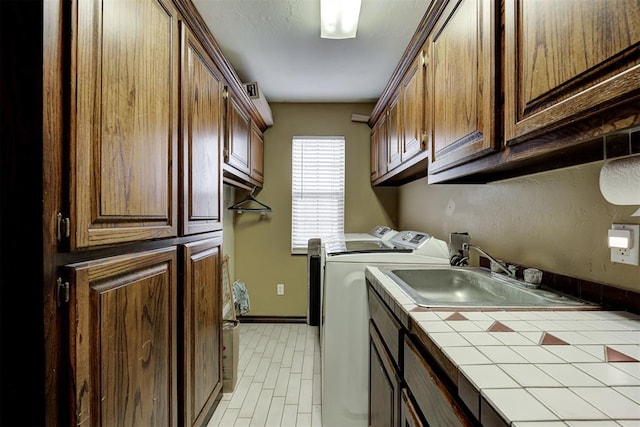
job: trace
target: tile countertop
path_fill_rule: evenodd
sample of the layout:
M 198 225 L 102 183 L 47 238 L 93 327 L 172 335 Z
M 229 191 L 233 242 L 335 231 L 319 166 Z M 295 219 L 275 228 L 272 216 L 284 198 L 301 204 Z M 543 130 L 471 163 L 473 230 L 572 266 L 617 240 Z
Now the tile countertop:
M 451 369 L 444 368 L 450 376 L 457 376 L 458 396 L 483 425 L 498 425 L 496 415 L 512 427 L 578 427 L 640 427 L 640 316 L 631 313 L 594 310 L 495 310 L 440 308 L 433 310 L 417 306 L 402 290 L 377 267 L 369 266 L 366 270 L 366 277 L 408 327 L 420 329 L 420 335 L 428 337 L 428 346 L 435 346 Z

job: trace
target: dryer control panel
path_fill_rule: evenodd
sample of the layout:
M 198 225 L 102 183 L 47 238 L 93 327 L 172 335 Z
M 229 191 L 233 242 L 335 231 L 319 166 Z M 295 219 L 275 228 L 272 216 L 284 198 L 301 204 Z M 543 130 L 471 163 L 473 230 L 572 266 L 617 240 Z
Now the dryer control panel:
M 412 249 L 417 249 L 424 245 L 431 237 L 429 234 L 423 232 L 413 231 L 408 230 L 406 231 L 401 231 L 391 238 L 390 243 L 396 247 L 400 247 Z

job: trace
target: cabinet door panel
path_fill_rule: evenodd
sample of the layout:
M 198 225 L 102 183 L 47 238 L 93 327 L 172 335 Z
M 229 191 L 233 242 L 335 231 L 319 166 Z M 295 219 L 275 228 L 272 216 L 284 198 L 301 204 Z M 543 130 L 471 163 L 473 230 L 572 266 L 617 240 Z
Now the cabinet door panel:
M 264 182 L 264 140 L 262 132 L 252 123 L 251 129 L 250 150 L 251 177 L 261 184 Z
M 185 245 L 183 249 L 184 274 L 183 293 L 183 362 L 182 370 L 184 408 L 183 421 L 186 426 L 201 425 L 205 422 L 214 403 L 222 388 L 222 325 L 220 257 L 221 239 L 211 239 Z
M 393 427 L 399 425 L 400 417 L 400 380 L 392 360 L 386 349 L 373 321 L 370 321 L 369 328 L 370 333 L 369 370 L 370 393 L 369 398 L 369 427 Z
M 227 147 L 226 162 L 238 170 L 248 175 L 250 174 L 250 118 L 237 103 L 233 95 L 229 92 L 227 103 Z
M 182 133 L 181 156 L 182 223 L 182 231 L 184 235 L 222 229 L 221 188 L 221 160 L 222 116 L 222 96 L 223 82 L 218 70 L 194 36 L 183 25 L 182 30 L 183 41 L 182 46 L 183 57 L 182 70 Z
M 175 236 L 177 232 L 175 217 L 177 212 L 176 180 L 178 52 L 177 10 L 166 0 L 122 1 L 77 1 L 77 21 L 73 40 L 76 46 L 72 70 L 74 75 L 72 91 L 71 162 L 70 198 L 73 232 L 71 238 L 71 248 L 78 248 L 136 240 Z
M 391 171 L 392 170 L 401 164 L 402 140 L 401 113 L 401 109 L 400 105 L 401 101 L 399 92 L 398 92 L 388 108 L 388 113 L 386 133 L 387 138 L 386 161 L 386 170 Z
M 176 248 L 160 250 L 93 261 L 67 267 L 71 276 L 70 309 L 70 333 L 72 385 L 75 394 L 73 414 L 77 417 L 71 424 L 88 423 L 95 426 L 132 425 L 177 425 L 176 317 Z
M 403 129 L 402 144 L 403 149 L 401 157 L 404 162 L 420 152 L 423 148 L 422 143 L 422 135 L 424 131 L 424 125 L 423 120 L 424 112 L 424 76 L 423 57 L 420 53 L 408 71 L 407 75 L 402 83 L 402 125 Z
M 507 0 L 505 4 L 505 101 L 506 139 L 514 143 L 526 139 L 527 134 L 548 130 L 560 122 L 566 122 L 577 115 L 594 112 L 640 88 L 640 0 L 560 0 L 544 2 L 544 8 L 535 0 Z
M 495 1 L 465 0 L 451 1 L 436 25 L 430 46 L 431 72 L 427 72 L 429 83 L 429 93 L 433 101 L 433 108 L 431 124 L 431 162 L 428 173 L 436 173 L 496 150 L 500 145 L 495 136 L 495 63 Z

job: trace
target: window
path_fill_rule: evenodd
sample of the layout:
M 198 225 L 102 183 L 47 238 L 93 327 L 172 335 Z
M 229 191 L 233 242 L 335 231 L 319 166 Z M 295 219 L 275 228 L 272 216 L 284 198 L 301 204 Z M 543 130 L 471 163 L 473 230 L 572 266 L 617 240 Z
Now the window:
M 309 238 L 325 237 L 344 233 L 344 185 L 345 163 L 345 142 L 344 137 L 294 137 L 292 141 L 292 253 L 306 253 Z

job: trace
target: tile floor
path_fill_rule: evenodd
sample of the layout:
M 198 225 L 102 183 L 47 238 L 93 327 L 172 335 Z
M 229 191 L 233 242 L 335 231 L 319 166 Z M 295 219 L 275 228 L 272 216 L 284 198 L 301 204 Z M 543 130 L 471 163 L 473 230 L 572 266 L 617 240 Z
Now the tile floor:
M 239 346 L 238 379 L 233 393 L 224 393 L 222 398 L 207 427 L 255 426 L 310 427 L 321 427 L 321 391 L 320 358 L 318 328 L 304 324 L 279 324 L 241 323 L 239 333 L 240 341 Z

